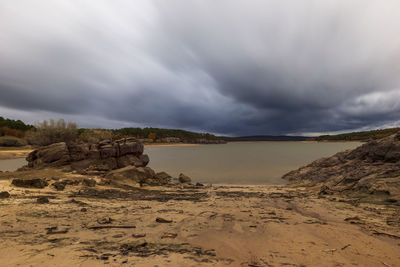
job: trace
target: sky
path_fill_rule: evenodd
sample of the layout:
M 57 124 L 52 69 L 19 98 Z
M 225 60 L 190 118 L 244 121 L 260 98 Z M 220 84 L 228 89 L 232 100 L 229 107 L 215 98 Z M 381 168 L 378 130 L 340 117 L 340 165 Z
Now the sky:
M 112 0 L 2 0 L 0 4 L 0 116 L 17 119 L 32 123 L 51 118 L 61 118 L 78 123 L 80 127 L 118 128 L 123 127 L 154 127 L 175 128 L 229 135 L 270 135 L 291 134 L 307 135 L 400 126 L 400 2 L 396 0 L 258 0 L 241 1 L 237 0 Z

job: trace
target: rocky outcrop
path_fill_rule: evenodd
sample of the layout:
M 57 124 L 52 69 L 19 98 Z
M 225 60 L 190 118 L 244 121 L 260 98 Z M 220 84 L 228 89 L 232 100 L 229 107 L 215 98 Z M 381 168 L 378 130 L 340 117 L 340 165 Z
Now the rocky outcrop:
M 30 153 L 27 158 L 28 164 L 27 169 L 38 169 L 50 167 L 61 168 L 66 171 L 75 170 L 81 174 L 101 176 L 108 183 L 131 186 L 133 182 L 141 185 L 145 184 L 152 185 L 163 185 L 170 184 L 172 177 L 168 174 L 164 172 L 155 173 L 155 171 L 148 167 L 149 157 L 143 153 L 144 148 L 142 143 L 134 138 L 128 138 L 115 141 L 109 140 L 105 140 L 95 144 L 75 144 L 57 143 L 44 147 L 38 149 Z M 58 191 L 63 191 L 69 183 L 66 181 L 57 181 L 51 185 Z M 91 179 L 83 179 L 82 184 L 88 187 L 92 187 L 96 186 L 96 181 Z M 183 183 L 190 183 L 191 179 L 183 175 L 178 179 Z M 24 181 L 20 183 L 28 183 Z
M 108 171 L 129 166 L 144 167 L 148 164 L 149 160 L 148 156 L 143 154 L 143 145 L 134 138 L 127 138 L 114 141 L 110 140 L 105 140 L 95 144 L 67 144 L 63 142 L 54 144 L 40 148 L 30 153 L 27 158 L 28 166 L 32 168 L 57 167 L 69 165 L 74 169 L 79 170 Z
M 302 167 L 283 176 L 283 179 L 286 179 L 293 183 L 299 183 L 313 185 L 323 183 L 320 193 L 322 195 L 336 192 L 356 194 L 365 194 L 378 197 L 392 203 L 400 203 L 400 133 L 378 140 L 371 141 L 355 149 L 338 153 L 331 157 L 317 160 L 306 166 Z

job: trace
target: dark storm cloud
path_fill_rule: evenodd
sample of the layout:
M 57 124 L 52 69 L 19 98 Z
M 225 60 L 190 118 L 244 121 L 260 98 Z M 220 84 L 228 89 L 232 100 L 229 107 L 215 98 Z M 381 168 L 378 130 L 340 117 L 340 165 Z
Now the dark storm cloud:
M 272 134 L 322 132 L 374 127 L 397 124 L 400 113 L 400 36 L 400 4 L 396 1 L 336 1 L 256 1 L 177 1 L 88 1 L 42 1 L 40 5 L 27 1 L 7 1 L 0 4 L 0 113 L 13 117 L 13 110 L 27 111 L 22 117 L 27 120 L 40 120 L 45 115 L 65 116 L 78 122 L 83 126 L 119 127 L 133 125 L 193 129 L 228 134 Z

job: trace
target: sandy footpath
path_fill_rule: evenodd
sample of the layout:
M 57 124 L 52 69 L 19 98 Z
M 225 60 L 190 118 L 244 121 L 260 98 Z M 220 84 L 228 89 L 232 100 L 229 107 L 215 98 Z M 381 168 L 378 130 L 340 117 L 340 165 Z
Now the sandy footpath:
M 293 188 L 281 186 L 196 186 L 146 187 L 140 188 L 135 185 L 111 185 L 95 176 L 98 184 L 93 188 L 78 184 L 84 177 L 79 175 L 52 170 L 50 171 L 0 173 L 0 191 L 8 191 L 11 196 L 0 200 L 0 266 L 183 266 L 367 266 L 400 266 L 400 228 L 395 224 L 388 223 L 390 218 L 399 218 L 399 210 L 393 207 L 362 204 L 355 205 L 351 200 L 336 197 L 318 198 L 316 194 L 304 188 Z M 15 177 L 47 177 L 49 184 L 61 179 L 71 181 L 64 191 L 57 191 L 50 185 L 42 189 L 23 188 L 12 186 L 10 179 Z M 50 203 L 40 204 L 36 200 L 41 196 L 47 197 Z

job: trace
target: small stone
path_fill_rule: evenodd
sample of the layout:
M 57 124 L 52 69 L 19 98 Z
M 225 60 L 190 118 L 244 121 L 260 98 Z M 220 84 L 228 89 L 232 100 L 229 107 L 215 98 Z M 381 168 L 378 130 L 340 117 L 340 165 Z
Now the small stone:
M 67 182 L 56 182 L 51 185 L 58 191 L 63 191 L 65 189 L 66 183 Z
M 177 237 L 177 233 L 164 233 L 161 237 L 161 239 L 168 238 L 173 238 L 173 239 Z
M 132 234 L 132 237 L 137 238 L 141 238 L 146 237 L 146 234 Z
M 115 238 L 121 238 L 125 235 L 121 234 L 117 234 L 111 237 Z
M 97 219 L 97 222 L 100 224 L 111 224 L 113 220 L 113 219 L 109 217 L 105 217 L 103 218 Z
M 156 220 L 156 222 L 161 223 L 170 223 L 173 221 L 171 220 L 166 219 L 159 217 L 157 217 Z
M 100 259 L 103 260 L 108 260 L 109 258 L 109 256 L 104 254 L 100 256 Z
M 83 184 L 84 185 L 90 187 L 95 187 L 96 183 L 97 182 L 93 179 L 91 179 L 85 178 L 85 180 L 84 178 L 82 182 Z
M 0 192 L 0 199 L 3 199 L 11 197 L 10 196 L 10 194 L 6 191 L 2 191 L 4 192 Z
M 15 178 L 17 179 L 13 179 L 12 183 L 13 185 L 18 187 L 33 188 L 43 188 L 47 186 L 48 184 L 46 180 L 44 179 L 39 178 L 27 179 L 23 179 Z
M 40 204 L 44 204 L 49 203 L 49 199 L 46 197 L 41 197 L 37 198 L 37 203 Z
M 179 182 L 182 183 L 190 183 L 192 179 L 188 176 L 182 173 L 179 175 Z

